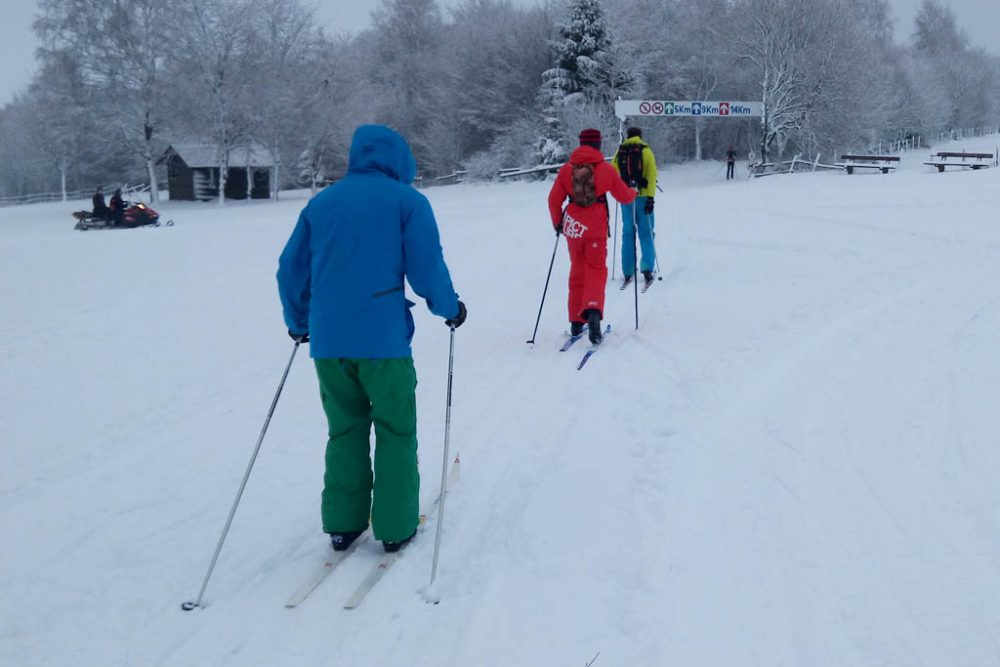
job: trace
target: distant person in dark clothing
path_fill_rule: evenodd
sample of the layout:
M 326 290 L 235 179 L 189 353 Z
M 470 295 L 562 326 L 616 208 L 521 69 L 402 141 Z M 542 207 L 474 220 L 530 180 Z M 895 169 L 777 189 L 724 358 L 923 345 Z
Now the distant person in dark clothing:
M 105 203 L 105 201 L 102 187 L 98 187 L 92 199 L 93 208 L 92 217 L 108 220 L 110 216 L 110 210 Z
M 122 223 L 124 216 L 125 203 L 122 197 L 120 189 L 116 189 L 113 194 L 110 200 L 110 219 L 113 225 L 118 225 Z
M 726 151 L 727 165 L 726 180 L 730 180 L 735 178 L 734 174 L 735 168 L 736 153 L 734 148 L 731 144 Z

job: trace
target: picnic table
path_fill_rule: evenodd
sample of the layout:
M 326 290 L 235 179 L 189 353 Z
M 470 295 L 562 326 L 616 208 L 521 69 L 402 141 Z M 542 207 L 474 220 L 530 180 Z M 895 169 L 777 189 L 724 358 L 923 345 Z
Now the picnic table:
M 939 173 L 943 173 L 946 167 L 970 168 L 974 170 L 993 167 L 994 153 L 982 153 L 947 151 L 942 151 L 930 156 L 929 161 L 924 163 L 925 165 L 936 167 Z
M 842 162 L 837 165 L 845 169 L 848 175 L 853 174 L 855 169 L 874 169 L 886 174 L 895 169 L 900 161 L 900 157 L 896 156 L 868 155 L 860 155 L 848 154 L 840 156 Z

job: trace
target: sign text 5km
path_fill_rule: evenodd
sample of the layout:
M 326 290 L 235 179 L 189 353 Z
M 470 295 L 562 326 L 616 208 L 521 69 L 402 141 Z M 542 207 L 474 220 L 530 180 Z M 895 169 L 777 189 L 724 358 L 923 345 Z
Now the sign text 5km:
M 651 116 L 712 117 L 747 118 L 761 116 L 763 107 L 762 102 L 730 101 L 671 101 L 649 100 L 617 100 L 615 104 L 615 112 L 617 117 L 623 121 L 630 116 Z

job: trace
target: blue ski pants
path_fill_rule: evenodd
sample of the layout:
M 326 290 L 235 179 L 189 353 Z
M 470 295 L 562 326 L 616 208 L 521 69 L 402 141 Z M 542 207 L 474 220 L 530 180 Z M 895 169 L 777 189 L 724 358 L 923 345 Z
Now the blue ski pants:
M 645 208 L 648 197 L 638 196 L 633 204 L 621 204 L 623 222 L 622 251 L 621 259 L 623 275 L 632 277 L 635 273 L 635 241 L 636 225 L 638 228 L 639 243 L 641 250 L 640 271 L 653 271 L 656 263 L 654 240 L 654 214 L 646 214 Z

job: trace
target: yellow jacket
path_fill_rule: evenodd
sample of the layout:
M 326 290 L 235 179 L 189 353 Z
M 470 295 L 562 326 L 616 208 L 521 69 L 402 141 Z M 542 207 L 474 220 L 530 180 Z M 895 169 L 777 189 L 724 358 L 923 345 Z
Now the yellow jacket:
M 639 196 L 654 196 L 656 192 L 657 172 L 655 157 L 648 145 L 643 142 L 641 137 L 636 136 L 625 139 L 624 144 L 642 144 L 645 149 L 642 154 L 643 168 L 643 176 L 647 181 L 647 185 L 639 191 Z M 617 173 L 619 171 L 618 162 L 618 151 L 616 150 L 611 162 Z

